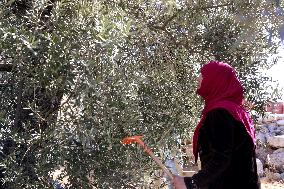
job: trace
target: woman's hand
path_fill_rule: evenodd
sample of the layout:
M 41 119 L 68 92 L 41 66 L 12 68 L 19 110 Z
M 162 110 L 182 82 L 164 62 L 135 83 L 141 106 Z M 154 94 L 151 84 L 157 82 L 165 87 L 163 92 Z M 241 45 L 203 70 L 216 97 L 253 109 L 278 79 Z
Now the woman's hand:
M 177 189 L 187 189 L 187 188 L 184 181 L 184 177 L 176 176 L 178 175 L 173 175 L 173 182 L 172 180 L 174 188 Z

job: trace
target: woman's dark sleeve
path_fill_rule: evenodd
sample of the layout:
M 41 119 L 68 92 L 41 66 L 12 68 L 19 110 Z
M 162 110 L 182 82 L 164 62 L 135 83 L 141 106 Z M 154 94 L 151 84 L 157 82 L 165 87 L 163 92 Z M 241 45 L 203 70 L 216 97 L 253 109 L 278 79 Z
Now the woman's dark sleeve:
M 202 165 L 202 170 L 201 170 L 191 178 L 185 178 L 185 182 L 187 186 L 187 188 L 191 188 L 190 184 L 193 180 L 199 188 L 200 187 L 207 186 L 219 176 L 224 172 L 229 165 L 232 157 L 233 145 L 233 131 L 235 120 L 226 110 L 222 109 L 216 109 L 209 112 L 206 117 L 204 124 L 207 133 L 206 134 L 207 139 L 212 146 L 210 148 L 210 159 Z

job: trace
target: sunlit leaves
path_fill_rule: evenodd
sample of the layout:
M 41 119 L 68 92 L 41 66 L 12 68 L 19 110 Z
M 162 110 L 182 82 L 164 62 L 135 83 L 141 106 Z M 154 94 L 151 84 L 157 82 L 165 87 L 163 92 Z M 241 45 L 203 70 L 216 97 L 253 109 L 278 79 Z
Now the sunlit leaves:
M 141 187 L 148 186 L 151 175 L 157 167 L 143 151 L 135 146 L 123 146 L 120 142 L 125 136 L 144 134 L 144 140 L 162 160 L 176 153 L 183 139 L 188 139 L 200 115 L 201 101 L 195 94 L 196 78 L 201 65 L 210 59 L 218 59 L 230 63 L 238 70 L 241 80 L 246 88 L 247 99 L 254 102 L 260 108 L 261 100 L 270 98 L 270 94 L 265 92 L 266 86 L 261 83 L 269 81 L 259 71 L 264 67 L 269 68 L 274 62 L 267 62 L 267 54 L 272 54 L 276 43 L 273 39 L 270 44 L 264 31 L 269 28 L 274 36 L 282 17 L 274 12 L 275 7 L 268 2 L 264 3 L 241 1 L 153 1 L 133 0 L 125 1 L 61 0 L 52 5 L 49 1 L 33 1 L 32 7 L 18 15 L 10 11 L 10 6 L 14 1 L 9 4 L 1 6 L 0 13 L 3 18 L 0 22 L 0 62 L 13 63 L 15 71 L 0 78 L 7 83 L 13 83 L 9 89 L 0 89 L 5 98 L 1 98 L 1 108 L 6 111 L 0 115 L 5 136 L 13 139 L 17 144 L 13 153 L 9 154 L 5 160 L 5 166 L 10 168 L 6 178 L 12 182 L 16 188 L 51 187 L 50 183 L 45 181 L 51 177 L 48 173 L 60 167 L 64 167 L 64 173 L 60 176 L 69 176 L 68 185 L 72 188 L 119 188 L 131 186 Z M 11 133 L 19 94 L 23 94 L 21 104 L 27 115 L 22 121 L 25 131 L 18 133 Z M 21 158 L 25 157 L 22 151 L 26 151 L 35 162 L 28 164 L 41 180 L 36 181 L 22 174 L 26 164 L 17 163 L 16 153 Z M 25 81 L 23 89 L 19 90 L 21 81 Z M 47 7 L 52 8 L 50 12 L 45 12 Z

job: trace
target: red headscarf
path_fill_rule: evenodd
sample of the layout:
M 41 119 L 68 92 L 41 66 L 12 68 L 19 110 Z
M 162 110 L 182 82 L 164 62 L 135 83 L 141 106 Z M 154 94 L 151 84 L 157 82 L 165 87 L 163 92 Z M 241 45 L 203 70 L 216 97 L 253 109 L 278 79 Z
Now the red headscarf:
M 234 69 L 229 65 L 225 63 L 216 61 L 210 61 L 201 68 L 201 72 L 203 79 L 200 87 L 197 92 L 205 101 L 205 105 L 203 110 L 201 119 L 194 132 L 193 139 L 193 153 L 197 161 L 198 157 L 198 141 L 199 131 L 202 126 L 208 112 L 216 108 L 221 108 L 225 109 L 237 120 L 243 123 L 245 127 L 247 132 L 251 137 L 255 145 L 255 132 L 253 124 L 249 114 L 245 110 L 242 105 L 243 97 L 243 88 L 240 82 L 237 77 Z

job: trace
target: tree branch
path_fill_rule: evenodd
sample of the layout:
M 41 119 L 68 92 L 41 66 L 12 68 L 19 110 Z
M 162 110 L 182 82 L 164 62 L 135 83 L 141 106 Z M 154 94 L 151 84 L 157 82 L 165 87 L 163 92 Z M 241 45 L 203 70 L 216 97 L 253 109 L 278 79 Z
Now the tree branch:
M 13 65 L 11 64 L 7 64 L 3 63 L 5 64 L 0 64 L 0 71 L 2 71 L 11 72 L 13 67 Z
M 202 9 L 200 10 L 214 9 L 222 7 L 230 6 L 234 4 L 232 2 L 230 3 L 223 4 L 217 5 L 213 5 L 209 6 L 201 7 L 195 10 Z
M 24 82 L 22 78 L 19 83 L 18 89 L 17 94 L 18 92 L 16 103 L 17 103 L 16 107 L 15 116 L 14 125 L 14 129 L 18 131 L 20 129 L 22 129 L 21 121 L 22 109 L 22 98 L 23 88 Z

